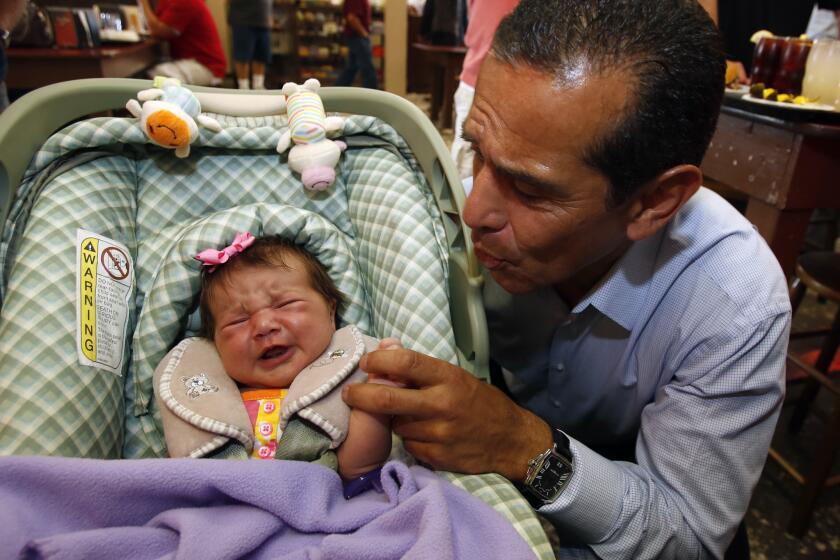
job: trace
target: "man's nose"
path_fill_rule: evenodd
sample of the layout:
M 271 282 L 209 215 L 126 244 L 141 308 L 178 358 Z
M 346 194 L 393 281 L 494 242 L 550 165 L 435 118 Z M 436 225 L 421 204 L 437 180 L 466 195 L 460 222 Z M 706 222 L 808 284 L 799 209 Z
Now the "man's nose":
M 498 174 L 493 171 L 489 166 L 484 165 L 474 177 L 472 190 L 466 200 L 463 211 L 463 220 L 470 228 L 478 233 L 491 233 L 502 230 L 507 223 L 507 218 L 503 198 L 501 194 Z

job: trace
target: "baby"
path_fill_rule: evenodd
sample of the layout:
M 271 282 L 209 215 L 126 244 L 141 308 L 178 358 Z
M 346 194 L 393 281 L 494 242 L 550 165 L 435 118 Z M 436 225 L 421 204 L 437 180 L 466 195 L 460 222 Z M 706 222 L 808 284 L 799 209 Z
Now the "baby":
M 311 401 L 322 399 L 324 391 L 332 395 L 333 408 L 345 406 L 340 399 L 340 384 L 329 381 L 325 391 L 321 379 L 340 366 L 346 379 L 361 380 L 351 359 L 356 347 L 356 360 L 366 350 L 399 347 L 397 339 L 385 339 L 378 344 L 351 325 L 336 331 L 336 317 L 345 299 L 320 262 L 306 250 L 286 239 L 274 236 L 257 238 L 246 233 L 238 235 L 230 246 L 222 250 L 207 249 L 195 257 L 204 263 L 199 306 L 202 320 L 201 334 L 214 344 L 225 373 L 236 382 L 253 431 L 254 443 L 251 458 L 284 458 L 284 430 L 292 413 L 321 427 L 334 442 L 339 474 L 346 480 L 357 479 L 381 466 L 389 456 L 391 441 L 390 418 L 351 409 L 343 431 L 341 421 L 331 423 L 328 413 L 317 411 L 307 415 Z M 196 397 L 219 390 L 205 377 L 182 377 L 183 384 L 196 383 L 197 387 L 188 388 Z M 295 387 L 307 386 L 302 397 L 288 403 L 289 391 L 296 380 Z M 175 404 L 175 416 L 189 419 L 192 412 L 179 413 Z

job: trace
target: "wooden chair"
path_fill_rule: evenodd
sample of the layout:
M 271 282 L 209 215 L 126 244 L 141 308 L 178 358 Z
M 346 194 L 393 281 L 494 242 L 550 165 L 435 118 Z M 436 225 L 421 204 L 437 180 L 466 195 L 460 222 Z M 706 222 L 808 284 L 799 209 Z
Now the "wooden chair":
M 797 537 L 803 536 L 807 529 L 817 499 L 822 488 L 840 483 L 840 476 L 829 476 L 840 442 L 840 384 L 829 377 L 828 372 L 840 342 L 840 311 L 838 311 L 829 330 L 792 333 L 791 339 L 820 335 L 825 337 L 814 365 L 810 365 L 791 352 L 787 354 L 788 368 L 791 364 L 806 374 L 802 394 L 795 402 L 789 428 L 794 433 L 799 431 L 819 390 L 824 387 L 832 393 L 833 400 L 829 417 L 825 419 L 817 448 L 810 463 L 808 473 L 804 474 L 797 469 L 772 446 L 768 454 L 803 487 L 794 507 L 788 526 L 788 532 Z M 795 314 L 808 289 L 825 299 L 840 304 L 840 254 L 831 252 L 813 252 L 800 256 L 796 264 L 796 275 L 790 291 L 792 309 Z

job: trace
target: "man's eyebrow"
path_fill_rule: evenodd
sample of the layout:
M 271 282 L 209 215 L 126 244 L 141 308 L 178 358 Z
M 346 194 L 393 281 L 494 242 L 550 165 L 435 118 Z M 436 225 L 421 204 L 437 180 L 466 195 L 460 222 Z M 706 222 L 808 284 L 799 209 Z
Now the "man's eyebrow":
M 548 193 L 559 193 L 562 189 L 560 185 L 534 175 L 528 172 L 524 169 L 507 165 L 503 162 L 495 162 L 494 167 L 515 181 L 524 183 L 534 188 L 545 191 Z
M 499 170 L 513 179 L 527 184 L 538 189 L 550 192 L 556 192 L 560 190 L 560 186 L 535 176 L 520 168 L 516 168 L 508 166 L 501 162 L 495 162 L 494 166 Z M 479 141 L 465 130 L 463 130 L 461 136 L 464 141 L 472 144 L 474 149 L 479 147 Z
M 478 140 L 467 132 L 467 131 L 462 129 L 461 138 L 464 141 L 471 144 L 476 145 L 478 144 Z

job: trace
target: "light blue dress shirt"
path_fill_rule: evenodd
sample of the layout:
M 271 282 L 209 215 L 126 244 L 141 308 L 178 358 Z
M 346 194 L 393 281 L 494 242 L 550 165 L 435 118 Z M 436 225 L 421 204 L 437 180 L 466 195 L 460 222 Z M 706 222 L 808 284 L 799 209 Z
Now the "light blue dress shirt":
M 551 288 L 519 297 L 508 294 L 491 281 L 485 291 L 493 357 L 512 374 L 511 390 L 521 404 L 570 436 L 576 473 L 557 501 L 540 509 L 558 528 L 563 543 L 582 542 L 590 546 L 565 550 L 569 557 L 596 555 L 605 558 L 721 558 L 745 512 L 761 472 L 784 396 L 784 369 L 790 322 L 790 307 L 785 278 L 773 254 L 751 224 L 715 193 L 702 188 L 658 235 L 633 244 L 600 283 L 570 311 Z M 612 460 L 596 451 L 624 447 L 635 448 L 635 462 Z

